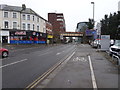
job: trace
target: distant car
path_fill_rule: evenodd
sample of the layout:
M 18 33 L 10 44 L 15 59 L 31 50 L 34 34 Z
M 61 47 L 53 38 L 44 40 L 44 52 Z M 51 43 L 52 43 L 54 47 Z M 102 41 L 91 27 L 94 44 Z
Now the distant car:
M 99 39 L 97 39 L 95 40 L 91 43 L 91 46 L 94 48 L 100 48 L 101 46 L 100 42 L 102 41 Z
M 9 52 L 8 49 L 2 48 L 0 48 L 0 54 L 2 57 L 3 58 L 9 57 L 8 56 Z

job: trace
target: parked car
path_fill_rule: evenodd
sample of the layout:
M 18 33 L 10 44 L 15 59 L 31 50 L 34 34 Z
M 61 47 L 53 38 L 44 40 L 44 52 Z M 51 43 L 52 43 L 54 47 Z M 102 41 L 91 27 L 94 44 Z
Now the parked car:
M 111 46 L 109 50 L 110 56 L 112 56 L 113 60 L 119 65 L 120 65 L 120 40 L 115 40 L 115 42 L 113 46 Z
M 101 48 L 100 40 L 101 41 L 100 39 L 97 39 L 95 40 L 92 42 L 91 41 L 91 46 L 94 48 Z
M 2 56 L 2 58 L 8 57 L 9 52 L 8 49 L 2 48 L 0 48 L 0 56 Z

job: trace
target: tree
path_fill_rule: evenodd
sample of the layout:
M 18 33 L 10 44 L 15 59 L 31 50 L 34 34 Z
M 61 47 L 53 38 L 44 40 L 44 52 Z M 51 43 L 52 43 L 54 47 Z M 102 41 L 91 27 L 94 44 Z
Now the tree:
M 94 27 L 94 20 L 89 18 L 88 27 L 88 29 L 93 29 Z
M 118 25 L 120 24 L 120 13 L 118 10 L 118 13 L 114 13 L 113 16 L 110 12 L 109 18 L 107 14 L 106 16 L 105 14 L 104 19 L 101 20 L 101 34 L 104 35 L 110 35 L 111 39 L 116 39 L 117 37 L 116 33 L 117 34 Z

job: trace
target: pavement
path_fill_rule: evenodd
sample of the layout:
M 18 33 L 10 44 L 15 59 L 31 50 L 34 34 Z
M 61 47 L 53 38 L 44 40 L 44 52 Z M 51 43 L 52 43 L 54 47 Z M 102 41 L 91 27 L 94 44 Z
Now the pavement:
M 36 88 L 73 88 L 73 89 L 74 90 L 74 88 L 82 89 L 91 89 L 97 90 L 98 88 L 100 89 L 105 88 L 107 89 L 108 87 L 108 90 L 112 88 L 113 90 L 120 90 L 120 88 L 118 89 L 119 85 L 118 84 L 119 79 L 118 76 L 118 68 L 105 57 L 108 54 L 105 54 L 101 52 L 97 52 L 96 49 L 91 48 L 89 45 L 79 45 L 76 47 L 76 51 L 71 54 L 73 56 L 69 57 L 68 56 L 69 60 L 65 61 L 62 65 L 55 70 L 44 80 L 37 85 Z

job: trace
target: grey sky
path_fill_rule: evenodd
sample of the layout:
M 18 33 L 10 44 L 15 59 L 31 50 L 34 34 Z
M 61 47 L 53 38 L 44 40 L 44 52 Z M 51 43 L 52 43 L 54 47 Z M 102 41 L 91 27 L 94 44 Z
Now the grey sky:
M 87 21 L 88 21 L 88 18 L 92 18 L 93 16 L 93 5 L 90 3 L 94 1 L 95 3 L 95 21 L 100 21 L 103 17 L 104 19 L 104 15 L 107 14 L 109 15 L 111 11 L 111 13 L 113 13 L 118 11 L 118 3 L 120 0 L 0 0 L 0 4 L 6 4 L 16 6 L 21 6 L 22 4 L 26 4 L 26 7 L 29 8 L 33 9 L 34 11 L 44 18 L 47 19 L 47 13 L 52 12 L 63 13 L 65 18 L 66 23 L 66 27 L 67 31 L 75 31 L 76 26 L 78 22 Z

